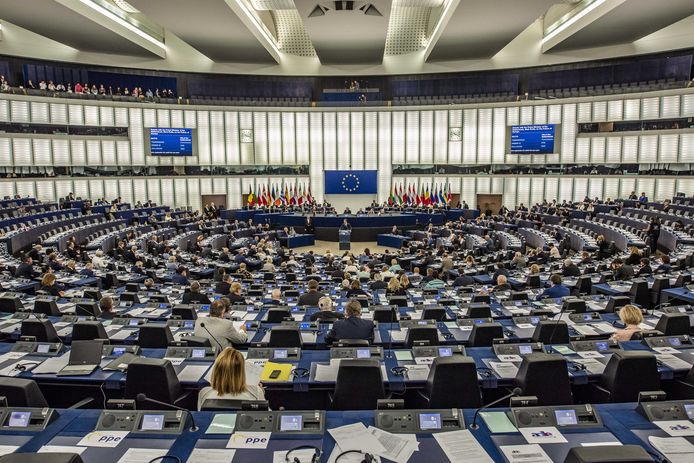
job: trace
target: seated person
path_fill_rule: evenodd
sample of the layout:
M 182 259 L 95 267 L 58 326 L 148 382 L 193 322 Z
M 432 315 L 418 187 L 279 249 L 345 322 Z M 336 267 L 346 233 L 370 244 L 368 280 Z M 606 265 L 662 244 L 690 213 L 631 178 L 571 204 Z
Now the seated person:
M 184 293 L 182 300 L 182 304 L 210 304 L 210 301 L 207 295 L 200 292 L 201 288 L 200 283 L 196 281 L 193 281 L 188 292 Z
M 179 266 L 174 274 L 171 279 L 172 283 L 175 285 L 180 285 L 184 286 L 189 285 L 188 274 L 188 269 L 184 266 Z
M 230 287 L 230 291 L 227 297 L 232 304 L 247 304 L 245 297 L 241 294 L 242 286 L 239 282 L 233 282 Z
M 537 298 L 539 300 L 543 298 L 558 298 L 565 297 L 570 295 L 570 290 L 566 286 L 562 285 L 562 280 L 560 275 L 556 274 L 552 274 L 549 280 L 551 284 L 551 287 L 544 290 Z
M 218 355 L 213 366 L 210 381 L 211 386 L 203 388 L 199 393 L 198 400 L 198 410 L 200 410 L 205 400 L 212 399 L 248 400 L 250 401 L 261 400 L 265 400 L 264 390 L 261 384 L 253 385 L 246 384 L 245 364 L 245 360 L 241 353 L 232 347 L 227 347 Z
M 220 282 L 215 286 L 215 292 L 225 296 L 230 294 L 231 290 L 232 282 L 232 277 L 228 274 L 225 273 L 221 278 Z
M 61 285 L 57 283 L 56 275 L 52 273 L 47 273 L 42 277 L 41 283 L 40 290 L 43 291 L 52 296 L 64 297 L 65 288 Z
M 266 305 L 270 305 L 277 306 L 283 305 L 281 290 L 278 288 L 276 288 L 272 290 L 270 299 L 262 302 Z
M 227 308 L 226 304 L 221 300 L 216 300 L 210 306 L 209 317 L 203 318 L 198 318 L 195 323 L 194 331 L 194 335 L 209 339 L 212 346 L 217 346 L 220 350 L 235 344 L 243 344 L 247 342 L 248 337 L 245 331 L 245 324 L 241 324 L 240 331 L 235 328 L 232 321 L 225 319 Z M 205 325 L 203 328 L 201 324 Z
M 354 280 L 350 283 L 350 287 L 346 295 L 347 298 L 351 298 L 359 296 L 368 296 L 368 294 L 361 288 L 360 283 L 358 280 Z
M 81 275 L 87 277 L 94 277 L 94 266 L 91 262 L 87 262 L 84 268 L 78 273 Z
M 106 319 L 112 319 L 119 314 L 114 310 L 114 306 L 113 299 L 109 296 L 105 296 L 100 299 L 99 303 L 99 307 L 101 311 L 99 318 Z M 77 315 L 86 315 L 84 314 L 77 313 Z
M 513 288 L 508 283 L 507 277 L 503 275 L 499 275 L 497 278 L 497 284 L 493 289 L 493 291 L 509 291 Z
M 21 278 L 32 279 L 37 276 L 37 272 L 34 271 L 33 264 L 33 258 L 28 254 L 24 256 L 22 263 L 16 268 L 14 275 L 15 278 Z
M 611 335 L 610 339 L 617 341 L 627 341 L 631 340 L 634 333 L 640 333 L 642 329 L 638 326 L 643 322 L 643 315 L 640 309 L 633 305 L 627 304 L 620 309 L 619 314 L 620 320 L 626 325 L 624 329 L 618 330 Z
M 310 318 L 311 321 L 318 321 L 328 323 L 332 322 L 339 319 L 343 319 L 344 315 L 335 311 L 334 303 L 330 297 L 322 296 L 318 302 L 319 311 L 312 314 Z
M 316 280 L 309 280 L 308 285 L 308 290 L 300 296 L 298 301 L 298 305 L 303 306 L 310 306 L 314 307 L 317 306 L 319 301 L 325 294 L 318 292 L 318 288 L 319 284 Z
M 663 255 L 661 258 L 661 263 L 656 269 L 655 273 L 666 273 L 671 271 L 670 259 L 668 255 Z
M 640 276 L 647 276 L 652 274 L 653 272 L 650 264 L 650 260 L 647 258 L 641 258 L 640 261 L 638 270 L 637 275 Z
M 374 326 L 373 321 L 361 319 L 361 313 L 362 307 L 358 301 L 352 299 L 346 304 L 345 309 L 346 319 L 342 320 L 336 320 L 330 330 L 325 337 L 326 344 L 330 344 L 341 339 L 360 339 L 367 340 L 370 344 L 374 340 Z
M 464 273 L 466 267 L 460 266 L 458 269 L 459 274 L 453 282 L 453 286 L 456 287 L 467 286 L 474 285 L 474 281 L 473 277 Z
M 380 289 L 385 289 L 387 288 L 387 284 L 384 280 L 383 282 L 383 277 L 381 273 L 379 272 L 375 272 L 373 276 L 374 281 L 370 283 L 369 288 L 371 291 L 382 290 Z
M 400 281 L 397 277 L 392 277 L 388 283 L 386 294 L 388 296 L 402 296 L 406 294 L 406 292 L 401 286 Z
M 575 265 L 571 259 L 565 259 L 564 262 L 563 272 L 562 273 L 564 277 L 577 277 L 581 276 L 581 272 L 579 268 Z
M 634 277 L 634 273 L 633 268 L 629 265 L 626 264 L 620 258 L 614 259 L 611 265 L 614 275 L 614 281 L 624 281 L 629 280 Z
M 440 289 L 445 287 L 445 282 L 439 278 L 439 272 L 435 270 L 432 273 L 432 279 L 429 280 L 426 284 L 424 288 L 427 289 Z

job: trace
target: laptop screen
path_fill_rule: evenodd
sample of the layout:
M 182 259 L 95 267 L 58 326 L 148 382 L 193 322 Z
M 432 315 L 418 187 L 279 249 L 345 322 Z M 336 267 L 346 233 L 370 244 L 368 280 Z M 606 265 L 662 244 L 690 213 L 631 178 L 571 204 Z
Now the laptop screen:
M 71 347 L 70 355 L 68 363 L 70 365 L 99 365 L 101 358 L 103 346 L 103 341 L 73 341 Z

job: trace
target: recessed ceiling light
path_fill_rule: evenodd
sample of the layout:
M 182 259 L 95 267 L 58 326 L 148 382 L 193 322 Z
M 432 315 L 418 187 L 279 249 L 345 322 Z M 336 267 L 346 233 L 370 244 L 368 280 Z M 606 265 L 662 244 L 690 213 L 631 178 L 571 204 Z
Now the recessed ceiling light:
M 113 0 L 116 6 L 117 6 L 122 10 L 128 13 L 139 13 L 139 11 L 125 0 Z

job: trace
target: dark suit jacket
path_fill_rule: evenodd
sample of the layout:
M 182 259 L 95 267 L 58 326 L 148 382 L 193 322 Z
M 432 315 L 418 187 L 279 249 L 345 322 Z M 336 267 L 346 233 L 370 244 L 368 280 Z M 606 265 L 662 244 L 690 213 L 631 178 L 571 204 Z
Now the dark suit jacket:
M 324 296 L 324 294 L 317 291 L 307 291 L 300 296 L 298 301 L 298 305 L 307 306 L 317 306 L 320 298 Z
M 473 285 L 475 282 L 472 276 L 466 275 L 461 275 L 456 278 L 453 283 L 453 287 L 466 286 Z
M 331 311 L 319 311 L 313 313 L 310 318 L 311 321 L 315 321 L 320 320 L 318 321 L 329 323 L 339 319 L 344 319 L 344 315 L 340 313 Z
M 210 301 L 207 295 L 201 293 L 187 292 L 183 295 L 182 302 L 184 304 L 210 304 Z
M 215 290 L 216 292 L 221 294 L 224 295 L 228 295 L 230 291 L 231 285 L 232 284 L 223 281 L 218 283 L 217 284 Z
M 15 272 L 14 276 L 18 278 L 24 278 L 31 279 L 35 277 L 36 275 L 34 271 L 33 266 L 23 261 L 17 268 Z
M 563 276 L 568 277 L 577 277 L 581 276 L 581 272 L 579 268 L 577 266 L 573 265 L 572 266 L 566 267 L 564 268 L 563 272 Z
M 330 344 L 337 340 L 344 339 L 363 339 L 372 342 L 374 338 L 374 325 L 372 321 L 362 319 L 358 317 L 350 317 L 343 320 L 339 320 L 335 321 L 331 330 L 325 335 L 325 342 Z

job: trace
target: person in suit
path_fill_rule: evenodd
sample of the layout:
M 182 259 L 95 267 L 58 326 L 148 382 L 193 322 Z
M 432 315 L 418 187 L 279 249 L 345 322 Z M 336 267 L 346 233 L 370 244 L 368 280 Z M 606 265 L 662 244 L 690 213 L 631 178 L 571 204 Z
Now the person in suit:
M 564 259 L 564 267 L 562 273 L 564 277 L 580 277 L 581 273 L 580 269 L 575 265 L 571 259 Z
M 194 328 L 194 335 L 209 339 L 212 346 L 216 346 L 222 350 L 234 344 L 243 344 L 247 342 L 248 337 L 245 331 L 245 324 L 242 324 L 239 331 L 235 328 L 232 321 L 225 318 L 227 307 L 221 300 L 216 300 L 210 306 L 209 317 L 197 319 Z M 205 325 L 203 328 L 201 324 Z
M 232 277 L 228 274 L 224 274 L 221 281 L 217 284 L 214 291 L 224 296 L 228 296 L 230 294 L 232 285 Z
M 341 225 L 339 230 L 342 231 L 348 230 L 350 231 L 352 230 L 352 226 L 348 223 L 347 219 L 343 219 L 343 223 Z
M 233 282 L 230 287 L 230 291 L 227 297 L 232 304 L 247 304 L 245 297 L 241 294 L 242 286 L 239 282 Z
M 370 344 L 374 338 L 374 326 L 373 322 L 369 320 L 365 320 L 361 318 L 361 304 L 357 301 L 353 299 L 346 304 L 345 309 L 346 319 L 342 320 L 336 320 L 330 330 L 325 337 L 325 342 L 330 345 L 335 341 L 342 339 L 360 339 L 367 340 Z
M 313 222 L 310 216 L 309 215 L 306 219 L 304 229 L 304 233 L 307 234 L 313 234 L 315 230 L 315 228 L 313 224 Z
M 335 311 L 335 307 L 331 297 L 324 296 L 319 299 L 318 304 L 317 304 L 320 310 L 312 314 L 310 318 L 311 321 L 318 321 L 328 323 L 334 322 L 336 320 L 340 320 L 344 318 L 344 315 Z
M 307 291 L 300 296 L 298 301 L 298 305 L 303 306 L 310 306 L 314 307 L 317 306 L 319 301 L 325 294 L 318 292 L 318 281 L 312 279 L 308 281 L 308 287 Z
M 506 265 L 502 262 L 498 262 L 496 265 L 496 269 L 492 277 L 492 281 L 497 281 L 499 276 L 502 275 L 508 277 L 509 273 L 505 266 Z
M 374 281 L 370 283 L 369 288 L 371 291 L 382 290 L 380 289 L 385 289 L 387 288 L 387 284 L 384 280 L 383 282 L 383 277 L 381 273 L 379 272 L 375 272 L 373 276 Z
M 174 285 L 189 285 L 188 272 L 187 268 L 183 266 L 179 266 L 174 274 L 171 279 Z
M 637 274 L 639 277 L 652 275 L 653 272 L 648 258 L 642 258 L 641 260 L 640 258 L 639 268 Z
M 493 291 L 509 291 L 512 289 L 508 281 L 507 277 L 503 275 L 499 275 L 497 279 L 497 284 L 493 289 Z
M 350 283 L 350 287 L 347 292 L 346 297 L 351 298 L 359 296 L 368 296 L 368 294 L 362 289 L 359 281 L 358 280 L 354 280 Z
M 671 269 L 670 260 L 669 256 L 665 255 L 664 254 L 661 258 L 661 263 L 656 269 L 655 273 L 665 273 L 670 272 Z
M 182 304 L 210 304 L 210 301 L 207 295 L 200 293 L 201 286 L 199 282 L 193 281 L 190 286 L 189 291 L 184 294 L 182 300 Z
M 114 310 L 114 306 L 113 299 L 109 296 L 105 296 L 100 299 L 99 304 L 99 308 L 101 312 L 99 316 L 102 319 L 110 320 L 119 314 Z
M 55 274 L 51 273 L 47 273 L 42 277 L 41 283 L 40 290 L 52 296 L 64 297 L 64 293 L 65 289 L 62 285 L 58 284 Z
M 459 274 L 453 282 L 453 286 L 456 287 L 467 286 L 474 285 L 474 281 L 473 277 L 464 273 L 465 267 L 461 266 L 457 269 Z
M 614 280 L 619 281 L 624 281 L 629 280 L 634 277 L 634 272 L 633 267 L 624 263 L 622 259 L 618 258 L 613 260 L 611 267 L 613 271 L 614 276 Z
M 31 256 L 27 254 L 22 261 L 15 271 L 14 276 L 16 278 L 21 278 L 32 279 L 38 276 L 33 267 L 33 260 Z
M 551 274 L 550 279 L 551 287 L 544 290 L 536 299 L 539 300 L 545 298 L 558 298 L 565 297 L 570 295 L 570 291 L 567 287 L 562 284 L 562 280 L 560 275 L 556 274 Z
M 84 268 L 79 272 L 80 275 L 88 277 L 94 277 L 94 266 L 91 262 L 87 262 L 89 263 L 86 263 Z

